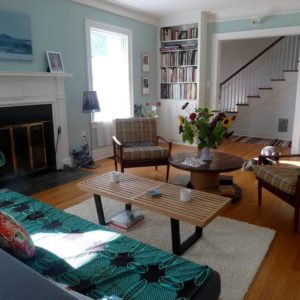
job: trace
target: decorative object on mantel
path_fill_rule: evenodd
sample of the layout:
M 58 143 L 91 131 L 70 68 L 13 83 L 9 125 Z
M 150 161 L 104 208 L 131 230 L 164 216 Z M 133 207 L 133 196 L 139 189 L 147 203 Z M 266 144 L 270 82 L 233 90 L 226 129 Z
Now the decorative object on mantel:
M 91 160 L 89 164 L 83 166 L 86 168 L 90 168 L 92 169 L 98 167 L 95 163 L 93 159 L 92 153 L 93 149 L 92 136 L 92 113 L 96 112 L 100 112 L 100 108 L 98 100 L 96 91 L 84 91 L 83 94 L 83 101 L 82 112 L 85 113 L 89 113 L 90 115 L 90 145 L 91 151 L 90 149 L 91 155 Z
M 210 153 L 210 148 L 216 149 L 222 142 L 226 138 L 230 137 L 234 132 L 229 130 L 236 116 L 229 117 L 223 112 L 213 113 L 210 109 L 206 108 L 193 108 L 192 112 L 189 111 L 189 102 L 187 102 L 182 106 L 182 110 L 184 110 L 189 114 L 186 116 L 179 115 L 179 132 L 182 133 L 182 138 L 185 143 L 187 141 L 191 144 L 196 143 L 199 150 L 201 150 L 201 160 L 205 162 L 211 161 L 212 157 Z
M 0 11 L 0 59 L 21 60 L 33 60 L 33 53 L 32 48 L 31 33 L 30 16 L 28 15 L 14 12 L 4 11 Z
M 47 58 L 49 67 L 49 71 L 53 73 L 63 73 L 64 71 L 64 67 L 63 65 L 61 53 L 56 51 L 46 51 Z

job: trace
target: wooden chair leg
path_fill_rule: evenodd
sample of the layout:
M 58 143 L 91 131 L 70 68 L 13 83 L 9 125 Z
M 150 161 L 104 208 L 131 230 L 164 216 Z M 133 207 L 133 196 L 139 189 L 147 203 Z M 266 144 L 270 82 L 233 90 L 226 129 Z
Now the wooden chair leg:
M 115 171 L 119 170 L 118 169 L 117 163 L 117 159 L 115 157 L 114 161 L 115 167 Z
M 158 167 L 156 166 L 155 166 L 155 167 L 156 172 Z
M 299 206 L 297 206 L 295 207 L 294 216 L 294 227 L 293 229 L 294 233 L 297 233 L 298 231 L 299 215 Z
M 262 185 L 259 179 L 258 181 L 258 202 L 259 206 L 261 206 L 262 200 Z
M 166 182 L 168 182 L 169 176 L 170 164 L 167 164 L 167 168 L 166 177 Z

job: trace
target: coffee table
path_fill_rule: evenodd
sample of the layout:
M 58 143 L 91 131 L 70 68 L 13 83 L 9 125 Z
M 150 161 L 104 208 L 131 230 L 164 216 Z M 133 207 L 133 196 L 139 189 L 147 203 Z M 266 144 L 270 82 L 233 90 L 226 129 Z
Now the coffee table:
M 190 183 L 191 187 L 198 190 L 205 191 L 211 193 L 215 193 L 220 195 L 224 194 L 220 188 L 220 184 L 229 185 L 233 188 L 232 200 L 236 201 L 241 198 L 242 192 L 239 186 L 234 183 L 232 176 L 220 176 L 220 173 L 233 171 L 241 168 L 243 164 L 244 160 L 237 156 L 230 154 L 214 151 L 212 153 L 212 160 L 209 162 L 202 162 L 202 164 L 198 166 L 193 166 L 186 163 L 192 159 L 200 160 L 201 154 L 200 150 L 199 152 L 180 153 L 172 155 L 169 159 L 170 164 L 175 167 L 183 170 L 190 171 L 191 176 Z
M 192 190 L 192 199 L 188 202 L 183 202 L 179 200 L 182 187 L 141 177 L 122 173 L 120 175 L 120 181 L 117 183 L 111 182 L 111 173 L 107 173 L 78 183 L 78 187 L 85 191 L 93 193 L 100 225 L 107 225 L 104 214 L 102 205 L 101 196 L 102 196 L 125 203 L 127 207 L 135 205 L 168 217 L 170 218 L 171 223 L 172 245 L 173 253 L 180 255 L 196 242 L 202 235 L 203 228 L 208 224 L 228 206 L 230 205 L 231 199 L 225 197 L 196 190 Z M 195 225 L 195 232 L 185 241 L 181 243 L 180 238 L 180 221 L 186 222 Z M 147 194 L 147 190 L 157 188 L 161 191 L 161 196 L 157 198 L 152 197 Z

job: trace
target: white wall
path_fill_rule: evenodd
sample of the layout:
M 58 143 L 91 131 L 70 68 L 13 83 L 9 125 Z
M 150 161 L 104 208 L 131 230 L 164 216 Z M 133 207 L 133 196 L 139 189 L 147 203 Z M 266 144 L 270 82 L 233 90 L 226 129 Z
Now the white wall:
M 259 53 L 275 41 L 279 37 L 271 37 L 267 38 L 257 38 L 237 40 L 222 41 L 221 46 L 220 76 L 220 82 L 223 82 L 225 80 L 236 71 L 244 65 Z

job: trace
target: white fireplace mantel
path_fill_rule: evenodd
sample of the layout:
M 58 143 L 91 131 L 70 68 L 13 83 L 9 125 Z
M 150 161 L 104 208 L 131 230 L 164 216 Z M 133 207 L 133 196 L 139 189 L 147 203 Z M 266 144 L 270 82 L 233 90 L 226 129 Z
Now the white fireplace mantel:
M 51 104 L 52 108 L 53 122 L 54 136 L 55 144 L 57 140 L 58 128 L 61 127 L 61 133 L 58 142 L 56 157 L 57 168 L 60 169 L 66 164 L 71 165 L 70 151 L 68 139 L 68 134 L 66 108 L 66 100 L 64 82 L 65 78 L 73 76 L 72 74 L 64 73 L 51 73 L 35 72 L 31 73 L 11 72 L 0 72 L 0 107 L 20 106 L 46 104 Z

